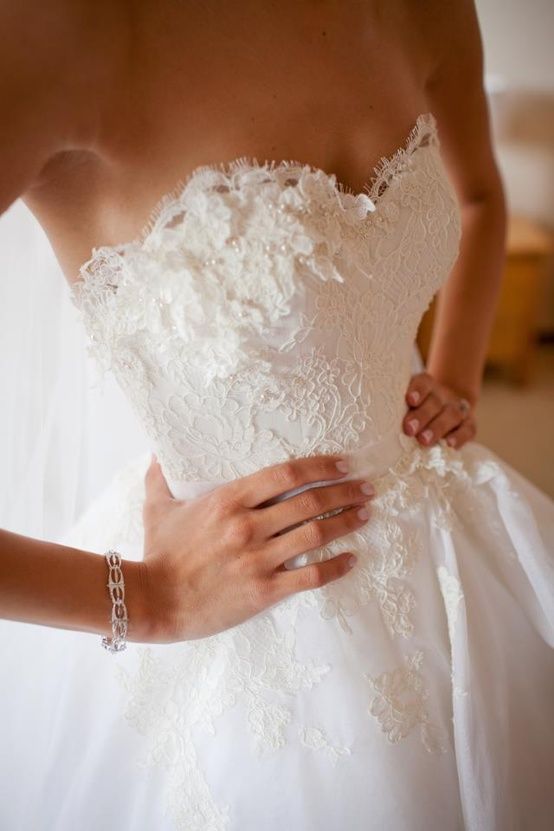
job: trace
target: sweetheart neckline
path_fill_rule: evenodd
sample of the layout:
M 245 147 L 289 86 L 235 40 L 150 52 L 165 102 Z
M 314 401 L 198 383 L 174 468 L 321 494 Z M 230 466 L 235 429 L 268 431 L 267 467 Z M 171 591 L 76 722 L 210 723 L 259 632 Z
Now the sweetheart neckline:
M 185 177 L 181 177 L 175 186 L 161 196 L 150 211 L 146 222 L 137 236 L 126 242 L 93 246 L 90 257 L 79 266 L 76 279 L 70 284 L 70 295 L 78 305 L 78 291 L 85 289 L 91 267 L 99 257 L 106 254 L 110 255 L 130 249 L 143 247 L 156 227 L 157 221 L 164 210 L 182 197 L 196 179 L 207 173 L 217 172 L 229 178 L 239 170 L 244 169 L 272 172 L 278 170 L 307 170 L 312 173 L 320 175 L 327 179 L 338 194 L 347 194 L 355 198 L 366 196 L 374 203 L 376 213 L 381 194 L 370 195 L 382 174 L 391 170 L 391 181 L 393 181 L 399 162 L 429 144 L 417 144 L 421 129 L 427 127 L 437 145 L 440 145 L 436 119 L 431 110 L 419 113 L 405 140 L 390 155 L 382 155 L 377 163 L 371 168 L 370 175 L 362 186 L 361 190 L 357 191 L 337 179 L 336 175 L 316 165 L 298 160 L 272 159 L 259 162 L 256 157 L 248 156 L 237 157 L 229 161 L 195 166 Z

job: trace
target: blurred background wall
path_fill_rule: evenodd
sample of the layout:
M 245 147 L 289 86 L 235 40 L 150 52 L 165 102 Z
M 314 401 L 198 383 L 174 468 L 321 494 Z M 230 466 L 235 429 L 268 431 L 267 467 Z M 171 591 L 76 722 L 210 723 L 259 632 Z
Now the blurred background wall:
M 507 278 L 501 311 L 509 321 L 529 315 L 528 326 L 529 350 L 520 378 L 498 373 L 498 364 L 492 361 L 488 371 L 479 412 L 480 440 L 495 450 L 554 498 L 554 318 L 554 77 L 554 0 L 477 0 L 476 5 L 484 42 L 486 79 L 490 97 L 492 123 L 498 162 L 503 176 L 512 223 Z M 513 313 L 508 310 L 517 303 Z
M 487 83 L 490 95 L 491 110 L 498 160 L 502 171 L 511 211 L 536 220 L 550 232 L 554 232 L 554 0 L 477 0 L 477 9 L 484 41 Z M 539 306 L 537 325 L 540 334 L 554 334 L 554 258 L 547 264 L 547 277 Z

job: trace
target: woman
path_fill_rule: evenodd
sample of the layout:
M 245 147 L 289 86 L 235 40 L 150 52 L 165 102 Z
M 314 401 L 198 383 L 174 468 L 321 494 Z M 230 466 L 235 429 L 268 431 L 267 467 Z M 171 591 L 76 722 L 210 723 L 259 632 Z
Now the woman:
M 137 460 L 101 497 L 60 545 L 2 531 L 2 616 L 51 627 L 30 632 L 16 626 L 5 640 L 7 768 L 4 828 L 231 829 L 469 829 L 546 828 L 553 806 L 547 770 L 552 769 L 552 550 L 554 507 L 549 499 L 473 439 L 484 356 L 503 264 L 505 204 L 490 139 L 479 31 L 472 3 L 256 3 L 68 4 L 2 11 L 6 45 L 2 55 L 2 210 L 21 196 L 47 230 L 101 367 L 112 369 L 148 430 L 158 461 Z M 419 319 L 440 285 L 439 314 L 427 370 L 410 378 L 410 356 Z M 114 657 L 82 633 L 102 633 Z

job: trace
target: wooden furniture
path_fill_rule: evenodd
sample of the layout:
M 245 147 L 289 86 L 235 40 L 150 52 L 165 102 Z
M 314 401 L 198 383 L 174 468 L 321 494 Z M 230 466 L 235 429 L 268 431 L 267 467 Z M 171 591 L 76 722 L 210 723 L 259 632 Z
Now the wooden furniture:
M 552 236 L 537 224 L 523 217 L 513 216 L 508 220 L 506 265 L 498 304 L 487 353 L 487 365 L 502 368 L 514 382 L 524 383 L 529 380 L 536 340 L 536 320 L 549 256 L 554 249 Z M 425 361 L 428 353 L 436 304 L 435 299 L 422 320 L 418 333 L 418 345 Z

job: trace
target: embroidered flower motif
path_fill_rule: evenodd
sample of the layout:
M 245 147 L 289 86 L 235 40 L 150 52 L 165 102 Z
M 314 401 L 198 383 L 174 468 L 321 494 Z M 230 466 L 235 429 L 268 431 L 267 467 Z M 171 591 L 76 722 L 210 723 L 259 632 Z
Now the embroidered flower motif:
M 459 580 L 448 572 L 444 566 L 440 566 L 437 570 L 438 578 L 446 609 L 450 641 L 453 647 L 454 641 L 459 605 L 464 599 Z
M 245 711 L 255 753 L 261 757 L 278 751 L 286 743 L 285 730 L 291 719 L 290 703 L 296 694 L 322 682 L 331 667 L 312 660 L 301 662 L 295 654 L 295 632 L 293 624 L 279 631 L 268 615 L 246 621 L 242 625 L 210 637 L 170 646 L 171 660 L 166 660 L 159 650 L 155 658 L 151 647 L 138 647 L 139 667 L 134 677 L 120 665 L 115 669 L 127 697 L 125 714 L 127 721 L 148 739 L 139 766 L 162 765 L 168 769 L 168 802 L 178 829 L 200 831 L 206 828 L 221 831 L 228 826 L 229 807 L 217 804 L 207 786 L 195 748 L 195 731 L 199 730 L 215 736 L 217 720 L 223 713 L 239 704 Z
M 423 653 L 418 651 L 405 660 L 405 666 L 382 674 L 376 677 L 366 675 L 373 693 L 370 704 L 369 711 L 375 718 L 391 743 L 396 743 L 408 736 L 418 726 L 421 741 L 428 752 L 446 752 L 446 737 L 443 729 L 432 723 L 426 708 L 428 695 L 420 671 L 423 660 Z
M 314 727 L 305 727 L 300 730 L 300 736 L 302 744 L 306 747 L 310 749 L 322 752 L 329 760 L 334 767 L 341 757 L 351 755 L 351 749 L 348 747 L 335 746 L 331 744 L 328 737 L 322 728 Z

